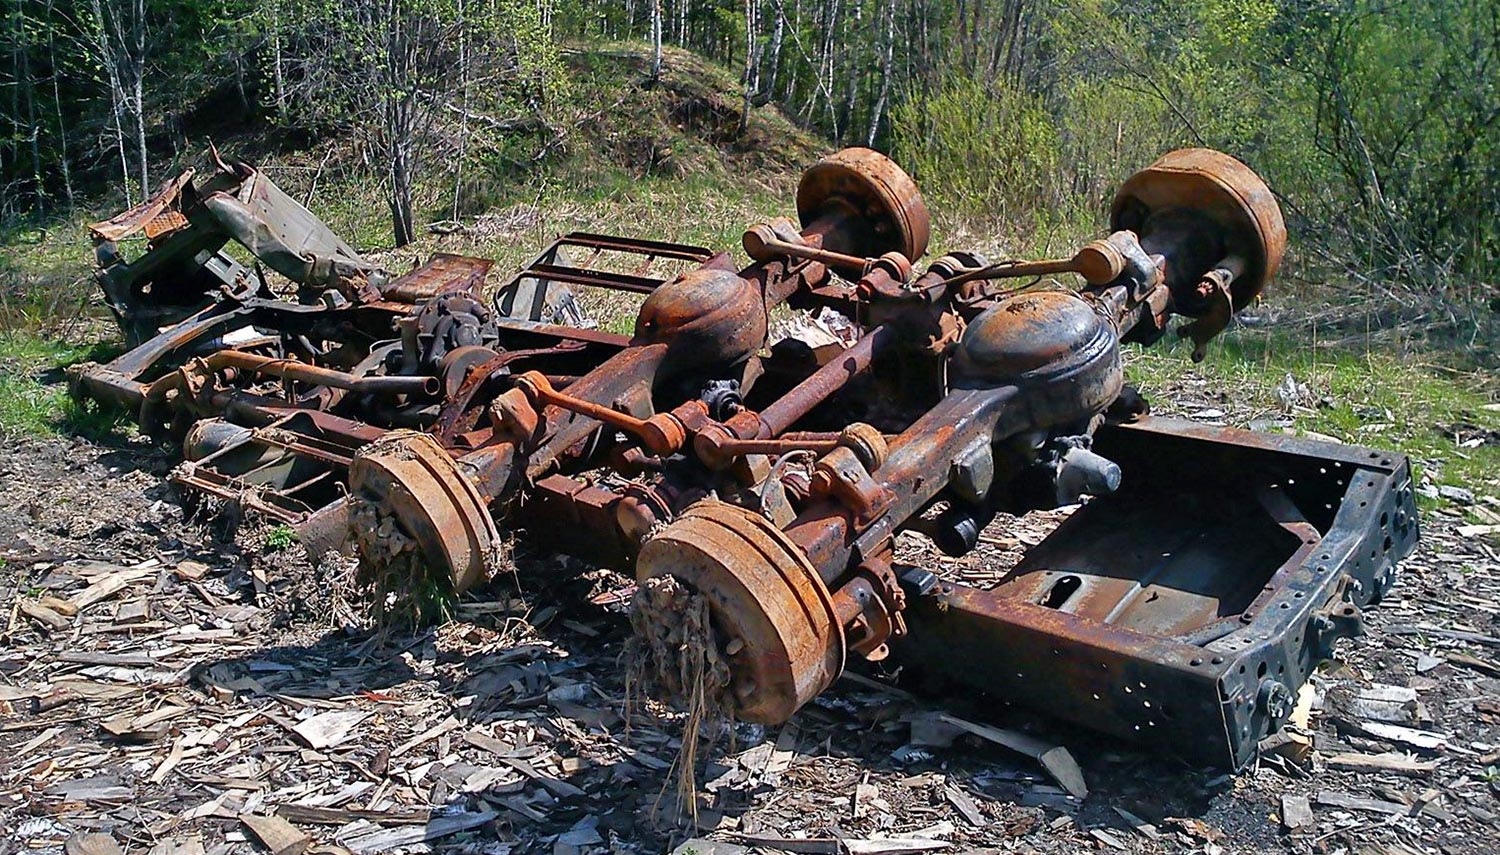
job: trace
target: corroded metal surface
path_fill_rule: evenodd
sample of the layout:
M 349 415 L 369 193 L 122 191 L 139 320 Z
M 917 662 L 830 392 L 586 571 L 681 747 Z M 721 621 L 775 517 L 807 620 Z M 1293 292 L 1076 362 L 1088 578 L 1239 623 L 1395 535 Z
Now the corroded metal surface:
M 1134 175 L 1120 189 L 1111 207 L 1111 228 L 1142 231 L 1152 214 L 1176 209 L 1189 211 L 1196 216 L 1209 218 L 1224 229 L 1224 254 L 1243 253 L 1250 263 L 1234 290 L 1236 309 L 1241 309 L 1257 296 L 1279 269 L 1287 241 L 1285 223 L 1275 196 L 1262 179 L 1240 161 L 1215 150 L 1199 148 L 1172 151 Z
M 394 431 L 360 449 L 350 465 L 349 480 L 354 509 L 351 531 L 366 563 L 378 564 L 398 555 L 445 572 L 457 592 L 465 590 L 494 572 L 501 540 L 484 498 L 437 441 L 429 434 L 413 431 Z M 401 542 L 408 537 L 415 543 Z
M 1125 182 L 1111 212 L 1113 231 L 1057 259 L 990 259 L 957 250 L 917 270 L 930 238 L 929 212 L 913 181 L 885 156 L 859 148 L 837 153 L 806 171 L 791 217 L 751 225 L 742 243 L 751 261 L 680 244 L 585 234 L 565 235 L 502 285 L 489 284 L 490 261 L 442 254 L 402 277 L 365 262 L 251 167 L 223 165 L 200 187 L 186 174 L 139 208 L 98 227 L 100 281 L 128 332 L 153 331 L 113 364 L 75 369 L 76 392 L 137 410 L 147 428 L 186 437 L 178 483 L 298 525 L 313 548 L 352 550 L 382 583 L 472 588 L 492 570 L 506 531 L 647 580 L 668 575 L 706 600 L 738 714 L 768 724 L 787 720 L 851 666 L 877 670 L 890 660 L 912 686 L 962 686 L 1196 759 L 1238 767 L 1284 718 L 1296 689 L 1389 587 L 1418 534 L 1408 466 L 1398 455 L 1151 419 L 1123 375 L 1123 345 L 1156 342 L 1176 316 L 1201 352 L 1276 272 L 1286 241 L 1280 211 L 1265 184 L 1238 160 L 1202 149 L 1173 152 Z M 896 535 L 913 531 L 950 555 L 967 555 L 998 514 L 1082 505 L 989 591 L 963 586 L 897 560 Z M 590 287 L 643 296 L 630 336 L 594 329 L 577 295 Z M 297 294 L 280 300 L 220 249 L 234 239 L 293 280 Z M 822 329 L 771 341 L 769 319 L 783 306 L 824 312 Z M 142 232 L 146 252 L 128 263 L 116 249 Z
M 671 574 L 708 596 L 730 661 L 738 715 L 750 721 L 780 723 L 821 692 L 843 671 L 845 656 L 843 631 L 827 588 L 806 557 L 784 533 L 758 514 L 723 502 L 703 501 L 692 506 L 670 525 L 647 541 L 638 560 L 639 579 Z
M 890 159 L 872 150 L 852 147 L 838 152 L 806 170 L 797 190 L 796 205 L 802 228 L 821 234 L 821 248 L 858 256 L 876 257 L 888 252 L 899 252 L 912 262 L 924 256 L 930 237 L 930 214 L 914 181 Z

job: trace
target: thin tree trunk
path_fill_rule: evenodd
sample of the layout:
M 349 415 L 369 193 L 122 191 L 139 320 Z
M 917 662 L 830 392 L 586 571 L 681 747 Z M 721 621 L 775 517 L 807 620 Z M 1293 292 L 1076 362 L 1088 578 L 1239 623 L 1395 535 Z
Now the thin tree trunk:
M 469 114 L 469 65 L 467 36 L 468 28 L 465 18 L 465 7 L 464 0 L 457 0 L 457 12 L 459 20 L 458 39 L 458 59 L 460 79 L 460 99 L 462 107 L 460 118 L 459 145 L 457 157 L 454 166 L 454 180 L 451 219 L 458 220 L 462 184 L 467 147 L 470 133 L 468 120 Z
M 826 106 L 833 135 L 836 140 L 843 139 L 834 98 L 834 89 L 836 74 L 836 31 L 839 21 L 840 3 L 836 0 L 832 0 L 824 44 L 824 53 L 827 65 L 827 74 L 824 89 Z
M 406 32 L 404 16 L 399 0 L 387 0 L 385 10 L 387 31 L 386 36 L 386 139 L 389 157 L 390 203 L 393 239 L 396 247 L 403 247 L 414 239 L 413 211 L 412 116 L 412 81 L 409 52 L 417 48 L 411 44 L 411 34 Z
M 838 137 L 842 144 L 844 136 L 854 125 L 854 112 L 858 93 L 861 70 L 861 63 L 851 58 L 845 63 L 848 75 L 844 101 L 841 109 L 838 123 L 842 130 Z M 861 22 L 862 6 L 857 2 L 853 2 L 850 8 L 851 25 L 849 29 L 853 32 L 862 32 Z
M 286 118 L 286 107 L 283 62 L 281 10 L 281 0 L 272 0 L 271 4 L 274 96 L 277 117 L 280 122 L 285 124 Z
M 112 24 L 110 19 L 105 13 L 102 0 L 91 0 L 91 10 L 95 16 L 94 41 L 98 61 L 105 71 L 110 91 L 111 120 L 121 169 L 122 187 L 125 194 L 127 206 L 133 206 L 129 158 L 126 150 L 124 118 L 126 94 L 120 77 L 116 54 L 112 46 L 111 32 Z
M 1007 77 L 1012 84 L 1019 83 L 1024 69 L 1025 49 L 1023 34 L 1026 7 L 1025 0 L 1011 0 L 1010 14 L 1005 26 L 1005 50 L 1003 67 Z
M 20 101 L 26 75 L 23 61 L 25 36 L 23 0 L 16 0 L 11 15 L 13 19 L 6 30 L 11 41 L 12 74 L 9 82 L 10 94 L 10 110 L 6 117 L 11 129 L 1 138 L 8 141 L 0 145 L 0 175 L 19 174 L 21 162 L 20 148 L 15 144 L 21 137 L 23 130 L 20 123 L 21 110 Z M 5 159 L 8 153 L 12 161 L 8 169 Z
M 769 76 L 765 90 L 771 98 L 775 97 L 777 82 L 781 61 L 781 54 L 784 38 L 786 21 L 783 0 L 774 0 L 776 15 L 776 19 L 772 36 L 769 61 Z
M 57 65 L 58 52 L 55 40 L 55 27 L 49 25 L 49 61 L 54 102 L 59 138 L 59 165 L 68 207 L 71 213 L 75 205 L 74 191 L 71 179 L 70 157 L 68 147 L 67 124 L 64 120 Z M 48 0 L 46 15 L 49 22 L 53 21 L 53 0 Z
M 150 184 L 148 170 L 148 156 L 143 99 L 143 69 L 134 79 L 132 101 L 136 123 L 136 135 L 137 157 L 141 195 L 146 198 L 150 192 Z
M 745 0 L 746 30 L 746 44 L 744 70 L 742 109 L 738 131 L 740 135 L 746 134 L 748 127 L 753 94 L 758 87 L 758 75 L 760 48 L 757 32 L 759 25 L 759 0 Z
M 150 191 L 144 110 L 143 85 L 145 60 L 146 22 L 144 0 L 132 0 L 133 19 L 132 23 L 133 49 L 129 58 L 131 73 L 132 96 L 131 103 L 135 114 L 137 154 L 141 196 L 148 196 Z
M 125 134 L 122 123 L 123 109 L 116 108 L 112 116 L 112 121 L 118 155 L 122 172 L 122 184 L 125 195 L 127 207 L 133 207 L 134 203 L 128 156 L 125 143 Z
M 392 154 L 391 175 L 391 207 L 394 243 L 397 248 L 410 244 L 414 239 L 413 190 L 409 146 L 403 142 L 395 147 Z
M 651 33 L 653 49 L 651 71 L 651 79 L 653 83 L 660 80 L 662 69 L 663 39 L 663 15 L 662 0 L 651 0 Z
M 889 0 L 885 17 L 884 40 L 884 51 L 879 92 L 871 113 L 871 118 L 865 144 L 870 147 L 874 146 L 890 91 L 894 53 L 894 34 L 896 10 L 896 0 Z

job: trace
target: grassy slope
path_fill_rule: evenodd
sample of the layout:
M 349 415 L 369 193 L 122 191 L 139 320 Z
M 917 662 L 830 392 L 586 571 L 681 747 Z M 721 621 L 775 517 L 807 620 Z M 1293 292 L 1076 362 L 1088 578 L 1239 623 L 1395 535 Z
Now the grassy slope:
M 443 236 L 429 234 L 400 251 L 381 250 L 388 238 L 378 186 L 352 173 L 325 178 L 311 207 L 339 232 L 395 270 L 439 250 L 496 258 L 498 270 L 512 270 L 563 231 L 585 230 L 664 238 L 716 248 L 737 247 L 743 226 L 770 215 L 789 214 L 796 174 L 819 155 L 822 146 L 769 107 L 754 110 L 746 138 L 727 133 L 738 107 L 734 77 L 690 54 L 670 50 L 662 83 L 642 89 L 647 57 L 637 45 L 610 45 L 566 52 L 573 79 L 567 110 L 557 123 L 565 131 L 547 159 L 499 168 L 474 165 L 465 191 L 491 213 L 463 219 L 470 232 Z M 1451 435 L 1454 424 L 1471 424 L 1500 432 L 1500 413 L 1485 408 L 1498 393 L 1480 378 L 1443 369 L 1441 354 L 1421 362 L 1376 351 L 1359 353 L 1316 347 L 1309 332 L 1296 328 L 1267 331 L 1241 327 L 1217 342 L 1203 365 L 1193 366 L 1182 345 L 1130 351 L 1130 377 L 1158 400 L 1234 401 L 1226 420 L 1239 425 L 1269 420 L 1359 444 L 1406 450 L 1432 482 L 1468 487 L 1481 494 L 1500 495 L 1500 445 L 1460 448 Z M 95 357 L 103 324 L 73 324 L 76 306 L 90 294 L 88 241 L 82 224 L 100 209 L 69 220 L 0 232 L 0 294 L 9 295 L 0 334 L 0 432 L 97 434 L 116 429 L 116 420 L 67 401 L 55 366 Z M 261 164 L 287 191 L 303 196 L 322 154 L 315 151 L 261 160 Z M 1004 242 L 976 225 L 940 220 L 933 254 L 961 245 L 990 249 Z M 1313 401 L 1288 413 L 1273 390 L 1288 373 L 1309 388 Z M 422 200 L 428 222 L 449 218 L 448 188 L 434 186 Z M 595 308 L 612 327 L 627 324 L 630 312 L 607 306 Z
M 23 435 L 43 436 L 53 434 L 74 435 L 97 441 L 134 430 L 123 413 L 105 409 L 93 402 L 77 402 L 67 394 L 63 367 L 88 360 L 101 361 L 113 358 L 120 350 L 113 342 L 82 344 L 46 335 L 34 330 L 0 333 L 0 439 Z
M 1500 438 L 1500 412 L 1494 403 L 1500 396 L 1492 378 L 1444 368 L 1442 353 L 1420 359 L 1376 351 L 1361 353 L 1315 346 L 1309 334 L 1297 329 L 1255 329 L 1238 326 L 1213 343 L 1203 364 L 1190 362 L 1190 344 L 1166 341 L 1151 349 L 1129 348 L 1127 374 L 1147 397 L 1187 415 L 1197 408 L 1225 410 L 1224 420 L 1235 426 L 1320 435 L 1348 443 L 1404 452 L 1410 456 L 1420 483 L 1465 487 L 1480 495 L 1500 498 L 1500 442 L 1463 449 L 1455 438 L 1456 428 L 1467 438 L 1478 428 Z M 1308 397 L 1287 408 L 1275 392 L 1288 374 L 1307 388 Z

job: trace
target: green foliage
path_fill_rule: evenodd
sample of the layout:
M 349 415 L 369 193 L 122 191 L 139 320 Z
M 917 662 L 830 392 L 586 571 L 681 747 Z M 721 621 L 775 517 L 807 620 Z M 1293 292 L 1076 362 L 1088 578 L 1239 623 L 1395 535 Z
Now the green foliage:
M 1406 0 L 1378 5 L 1360 0 L 1344 0 L 1335 9 L 1311 13 L 1305 23 L 1312 34 L 1293 55 L 1292 63 L 1307 85 L 1301 94 L 1313 100 L 1309 132 L 1327 170 L 1322 178 L 1335 180 L 1344 197 L 1318 209 L 1364 252 L 1367 267 L 1406 274 L 1418 288 L 1441 292 L 1452 272 L 1494 280 L 1500 273 L 1500 83 L 1500 19 L 1491 0 Z
M 1394 0 L 1335 0 L 1330 4 L 1282 4 L 1269 0 L 1127 0 L 1049 0 L 1042 29 L 1012 76 L 990 74 L 961 43 L 937 62 L 937 70 L 910 83 L 892 114 L 890 143 L 899 160 L 915 166 L 930 196 L 1023 238 L 1100 210 L 1123 178 L 1171 148 L 1200 144 L 1233 153 L 1259 171 L 1283 200 L 1294 248 L 1334 269 L 1391 282 L 1396 288 L 1475 308 L 1494 297 L 1500 270 L 1500 84 L 1500 18 L 1488 0 Z
M 273 552 L 279 552 L 289 549 L 298 542 L 296 529 L 289 525 L 281 524 L 272 528 L 266 535 L 265 544 L 266 549 Z
M 445 218 L 478 214 L 513 196 L 511 184 L 572 172 L 600 141 L 637 163 L 623 173 L 682 177 L 676 166 L 716 146 L 763 149 L 786 128 L 743 131 L 739 103 L 773 104 L 835 145 L 872 143 L 893 152 L 920 177 L 938 215 L 1000 233 L 1011 246 L 1052 246 L 1097 228 L 1100 208 L 1123 177 L 1174 146 L 1207 145 L 1233 153 L 1264 175 L 1283 201 L 1294 249 L 1326 271 L 1374 281 L 1474 319 L 1500 280 L 1500 22 L 1492 0 L 990 0 L 628 0 L 411 0 L 394 4 L 342 0 L 142 0 L 145 82 L 142 105 L 155 177 L 164 164 L 200 151 L 203 140 L 255 133 L 270 154 L 316 147 L 333 155 L 298 168 L 388 185 L 381 209 L 415 206 Z M 134 140 L 110 77 L 96 3 L 18 0 L 3 13 L 0 116 L 0 216 L 20 217 L 108 187 L 138 192 L 120 155 Z M 711 61 L 669 56 L 666 87 L 674 64 L 726 86 L 725 96 L 668 119 L 684 133 L 648 139 L 630 97 L 596 97 L 645 80 L 638 62 L 618 62 L 619 41 L 648 37 L 653 9 L 661 9 L 665 39 Z M 132 2 L 101 0 L 97 6 L 133 24 Z M 602 58 L 597 63 L 568 61 L 580 45 Z
M 925 188 L 938 208 L 982 220 L 1009 224 L 1032 231 L 1066 199 L 1066 189 L 1060 183 L 1060 137 L 1053 119 L 1039 98 L 1023 93 L 1002 80 L 987 88 L 976 80 L 955 75 L 932 95 L 916 94 L 892 111 L 893 154 Z

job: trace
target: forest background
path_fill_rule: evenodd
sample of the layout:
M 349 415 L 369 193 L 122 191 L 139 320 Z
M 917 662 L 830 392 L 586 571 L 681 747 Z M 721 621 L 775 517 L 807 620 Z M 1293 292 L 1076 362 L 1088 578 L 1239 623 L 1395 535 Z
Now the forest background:
M 1335 311 L 1330 320 L 1492 355 L 1500 273 L 1500 4 L 1492 0 L 492 0 L 6 0 L 0 57 L 0 244 L 11 248 L 0 266 L 9 319 L 43 301 L 56 236 L 79 239 L 78 224 L 131 203 L 217 142 L 228 154 L 297 173 L 310 200 L 319 187 L 360 212 L 343 223 L 363 248 L 404 246 L 435 221 L 456 221 L 520 202 L 609 195 L 640 181 L 708 181 L 732 196 L 758 177 L 710 165 L 633 110 L 630 89 L 649 90 L 668 74 L 723 77 L 719 95 L 695 106 L 696 141 L 731 150 L 778 145 L 752 126 L 758 114 L 785 116 L 785 134 L 817 149 L 864 144 L 889 152 L 914 175 L 950 232 L 987 235 L 1015 254 L 1058 248 L 1098 230 L 1101 212 L 1121 179 L 1173 147 L 1202 144 L 1232 153 L 1260 172 L 1279 195 L 1293 238 L 1287 279 Z

